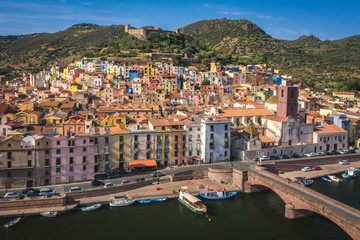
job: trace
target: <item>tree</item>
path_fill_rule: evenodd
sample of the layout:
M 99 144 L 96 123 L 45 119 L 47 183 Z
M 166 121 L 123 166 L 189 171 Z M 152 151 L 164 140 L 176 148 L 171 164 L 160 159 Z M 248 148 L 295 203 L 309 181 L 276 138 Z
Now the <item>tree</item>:
M 204 79 L 202 82 L 202 85 L 210 85 L 210 83 L 209 79 L 205 78 Z
M 204 58 L 201 63 L 203 64 L 201 65 L 207 66 L 208 64 L 208 60 L 205 58 Z
M 181 55 L 174 55 L 170 58 L 172 58 L 173 64 L 174 65 L 179 65 L 180 61 L 182 57 Z

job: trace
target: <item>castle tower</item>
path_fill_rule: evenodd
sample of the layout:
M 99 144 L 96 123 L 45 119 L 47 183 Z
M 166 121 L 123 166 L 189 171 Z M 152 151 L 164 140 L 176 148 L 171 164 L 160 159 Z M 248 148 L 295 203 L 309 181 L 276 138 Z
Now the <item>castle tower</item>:
M 130 28 L 131 28 L 131 25 L 129 24 L 125 24 L 125 32 L 128 33 Z
M 298 103 L 298 87 L 290 86 L 279 86 L 278 89 L 278 93 L 277 112 L 277 116 L 279 116 L 285 118 L 289 116 L 293 116 L 296 120 L 297 115 Z

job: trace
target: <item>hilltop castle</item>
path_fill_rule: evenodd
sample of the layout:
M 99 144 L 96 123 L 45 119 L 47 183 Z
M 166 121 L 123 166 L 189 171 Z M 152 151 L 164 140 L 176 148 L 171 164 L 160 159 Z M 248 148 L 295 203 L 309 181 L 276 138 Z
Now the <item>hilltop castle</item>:
M 125 32 L 138 38 L 139 39 L 146 39 L 148 35 L 152 32 L 165 33 L 171 33 L 172 31 L 170 31 L 164 30 L 160 28 L 150 27 L 145 27 L 138 29 L 132 28 L 130 24 L 126 24 L 125 27 Z M 174 32 L 178 34 L 178 29 L 177 29 L 172 32 Z

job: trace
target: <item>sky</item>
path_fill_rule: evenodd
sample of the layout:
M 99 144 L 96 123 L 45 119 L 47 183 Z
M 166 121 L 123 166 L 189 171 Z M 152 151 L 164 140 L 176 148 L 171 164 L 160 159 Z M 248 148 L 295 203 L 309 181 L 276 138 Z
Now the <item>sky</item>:
M 224 1 L 202 0 L 158 0 L 146 1 L 134 0 L 130 1 L 120 0 L 52 0 L 24 1 L 0 0 L 0 36 L 47 32 L 51 33 L 63 30 L 77 23 L 92 23 L 101 25 L 130 24 L 135 27 L 154 26 L 169 30 L 176 29 L 200 20 L 221 18 L 234 19 L 246 19 L 253 22 L 273 37 L 280 39 L 293 40 L 303 35 L 313 34 L 323 40 L 332 40 L 360 34 L 360 0 L 345 0 L 341 1 L 325 0 L 259 0 L 255 1 L 229 0 Z

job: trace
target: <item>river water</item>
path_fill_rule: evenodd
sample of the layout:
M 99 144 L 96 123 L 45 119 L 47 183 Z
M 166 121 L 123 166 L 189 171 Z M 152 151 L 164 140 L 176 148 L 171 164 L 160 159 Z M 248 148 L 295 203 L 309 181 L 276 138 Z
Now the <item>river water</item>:
M 61 215 L 56 218 L 46 218 L 39 216 L 24 217 L 19 224 L 10 229 L 0 228 L 0 240 L 14 239 L 29 240 L 43 240 L 108 239 L 134 240 L 153 239 L 181 240 L 188 239 L 223 239 L 262 240 L 266 239 L 283 240 L 323 240 L 345 240 L 350 238 L 343 230 L 327 219 L 317 215 L 308 218 L 293 220 L 289 220 L 284 217 L 284 202 L 274 193 L 268 192 L 249 194 L 240 194 L 234 199 L 219 201 L 204 201 L 208 208 L 208 216 L 194 213 L 174 199 L 161 203 L 156 203 L 145 205 L 135 205 L 110 209 L 107 205 L 97 211 L 84 213 L 79 210 Z M 330 184 L 317 179 L 312 188 L 330 196 L 359 208 L 359 195 L 359 191 L 352 191 L 359 188 L 360 179 L 356 179 L 337 184 Z M 10 219 L 0 219 L 0 224 L 2 225 Z

